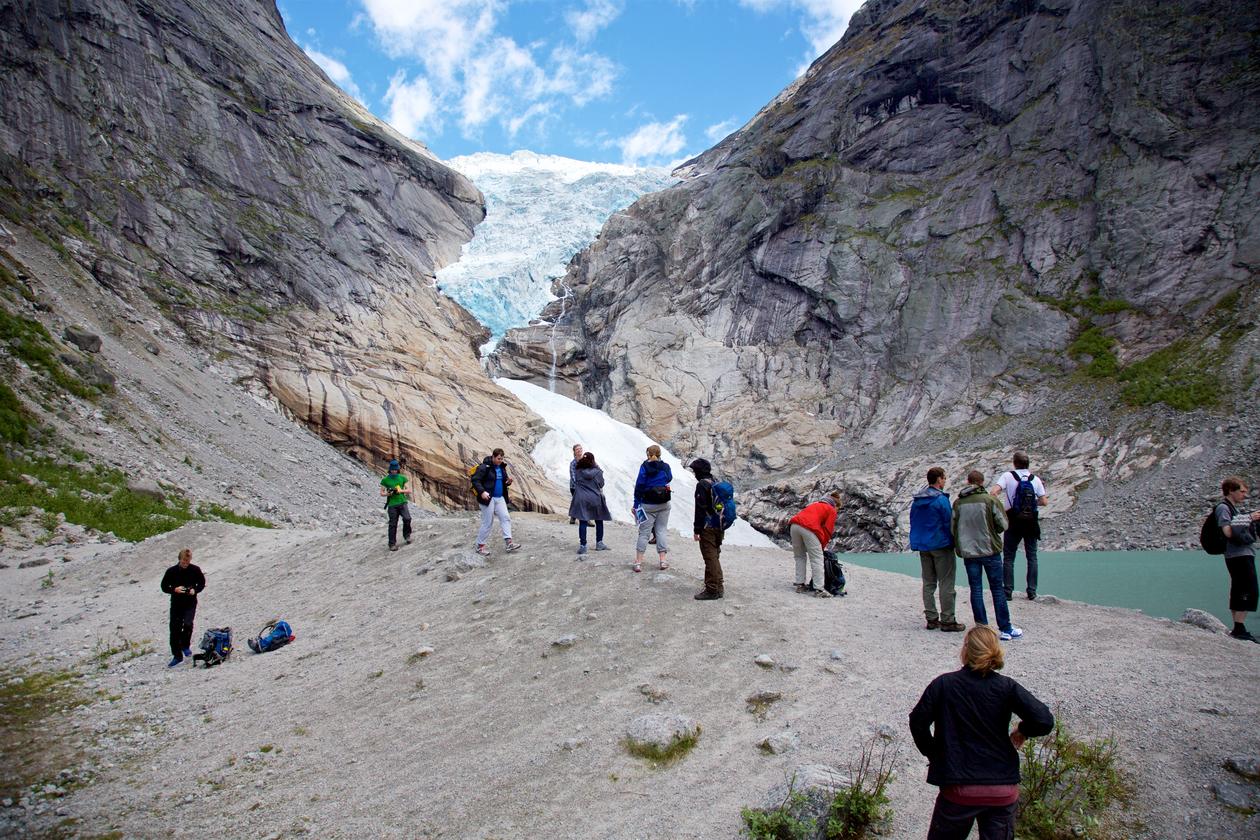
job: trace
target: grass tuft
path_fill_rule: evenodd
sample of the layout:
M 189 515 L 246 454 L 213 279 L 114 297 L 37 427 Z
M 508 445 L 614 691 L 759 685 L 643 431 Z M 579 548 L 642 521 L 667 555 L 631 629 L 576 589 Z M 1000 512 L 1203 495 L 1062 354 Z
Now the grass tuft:
M 1029 840 L 1067 840 L 1072 837 L 1099 840 L 1126 836 L 1126 827 L 1119 825 L 1120 817 L 1115 806 L 1127 807 L 1132 791 L 1131 785 L 1118 766 L 1117 743 L 1113 737 L 1090 740 L 1074 737 L 1062 723 L 1056 723 L 1055 730 L 1047 737 L 1026 742 L 1021 752 L 1021 793 L 1016 832 L 1022 838 Z
M 622 743 L 627 752 L 634 756 L 646 759 L 659 766 L 667 766 L 677 762 L 687 755 L 698 743 L 700 732 L 698 727 L 695 734 L 674 739 L 667 747 L 637 742 L 625 737 Z

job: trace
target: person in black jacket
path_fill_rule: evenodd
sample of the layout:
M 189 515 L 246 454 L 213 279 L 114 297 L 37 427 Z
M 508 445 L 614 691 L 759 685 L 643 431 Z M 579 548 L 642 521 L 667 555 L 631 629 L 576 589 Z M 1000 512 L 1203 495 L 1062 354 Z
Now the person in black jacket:
M 705 459 L 696 459 L 688 466 L 697 478 L 693 527 L 694 540 L 699 543 L 705 567 L 704 588 L 693 597 L 697 600 L 714 600 L 724 598 L 724 582 L 720 559 L 721 546 L 724 534 L 719 512 L 715 509 L 713 487 L 715 483 L 710 462 Z
M 939 787 L 927 840 L 965 840 L 974 822 L 979 822 L 979 840 L 1010 840 L 1014 835 L 1015 809 L 1019 794 L 1019 749 L 1027 739 L 1051 733 L 1055 720 L 1047 707 L 1017 682 L 996 672 L 1004 666 L 1004 655 L 996 632 L 987 625 L 976 625 L 966 632 L 960 656 L 962 669 L 939 676 L 930 683 L 909 716 L 909 725 L 917 749 L 929 759 L 928 783 Z M 1013 713 L 1021 719 L 1014 731 L 1009 728 Z
M 491 455 L 486 457 L 474 473 L 471 482 L 481 509 L 481 524 L 478 534 L 476 552 L 481 555 L 490 555 L 487 543 L 494 519 L 498 518 L 504 539 L 505 550 L 510 553 L 522 547 L 512 539 L 512 525 L 508 507 L 509 487 L 513 482 L 503 449 L 495 448 Z
M 177 667 L 187 657 L 191 657 L 191 641 L 198 594 L 205 588 L 205 578 L 200 568 L 191 563 L 192 553 L 190 548 L 184 548 L 178 553 L 179 563 L 166 570 L 160 585 L 161 591 L 171 596 L 170 615 L 170 645 L 173 656 L 167 667 Z

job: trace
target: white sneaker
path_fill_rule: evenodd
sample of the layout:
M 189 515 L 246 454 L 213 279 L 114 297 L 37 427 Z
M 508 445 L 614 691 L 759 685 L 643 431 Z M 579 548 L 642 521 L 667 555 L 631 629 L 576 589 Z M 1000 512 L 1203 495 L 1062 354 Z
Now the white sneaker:
M 1002 632 L 998 635 L 1001 641 L 1009 641 L 1020 638 L 1024 635 L 1024 631 L 1020 628 L 1012 626 L 1011 632 Z

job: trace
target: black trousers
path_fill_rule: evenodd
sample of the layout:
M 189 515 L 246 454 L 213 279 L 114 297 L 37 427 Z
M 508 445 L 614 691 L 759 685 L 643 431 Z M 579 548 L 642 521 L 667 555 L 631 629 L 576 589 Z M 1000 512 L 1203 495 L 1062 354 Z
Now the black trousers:
M 938 794 L 931 820 L 927 840 L 967 840 L 974 822 L 979 824 L 978 840 L 1011 840 L 1014 836 L 1016 803 L 1004 806 L 967 806 L 954 803 Z
M 412 519 L 406 502 L 388 508 L 389 521 L 388 530 L 388 544 L 393 547 L 396 543 L 398 521 L 401 516 L 403 523 L 403 536 L 404 540 L 410 539 L 412 531 Z
M 190 649 L 197 603 L 195 599 L 189 600 L 172 598 L 170 612 L 170 645 L 173 657 L 182 660 L 184 649 Z
M 1254 557 L 1246 556 L 1226 557 L 1225 562 L 1231 581 L 1229 607 L 1230 611 L 1256 611 L 1260 590 L 1257 583 L 1256 561 Z

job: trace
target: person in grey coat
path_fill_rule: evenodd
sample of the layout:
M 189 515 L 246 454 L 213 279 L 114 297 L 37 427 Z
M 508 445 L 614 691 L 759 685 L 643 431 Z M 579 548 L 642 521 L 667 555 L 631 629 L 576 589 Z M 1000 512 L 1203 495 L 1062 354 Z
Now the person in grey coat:
M 595 521 L 596 551 L 609 550 L 603 541 L 604 531 L 604 522 L 612 519 L 603 493 L 604 479 L 602 469 L 596 465 L 594 454 L 586 451 L 577 462 L 574 472 L 574 491 L 569 511 L 570 518 L 578 521 L 579 539 L 580 543 L 577 554 L 582 555 L 587 553 L 588 521 Z

